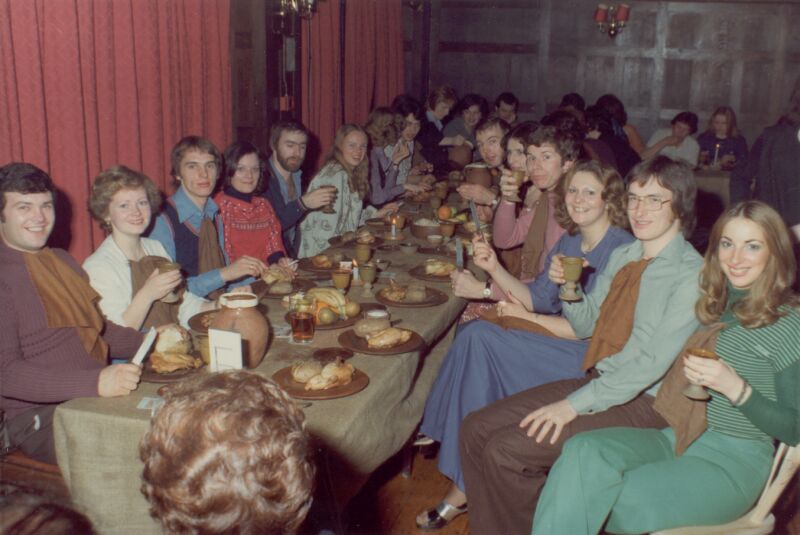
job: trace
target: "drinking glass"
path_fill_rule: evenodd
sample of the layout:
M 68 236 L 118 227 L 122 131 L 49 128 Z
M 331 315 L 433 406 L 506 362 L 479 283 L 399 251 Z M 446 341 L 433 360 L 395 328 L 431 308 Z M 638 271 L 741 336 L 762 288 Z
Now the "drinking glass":
M 335 214 L 336 212 L 332 205 L 335 201 L 335 197 L 329 204 L 322 208 L 321 212 L 328 214 Z M 338 194 L 338 189 L 334 186 L 322 186 L 318 189 L 331 189 Z
M 567 301 L 579 301 L 581 297 L 578 292 L 578 282 L 581 276 L 583 265 L 583 258 L 579 257 L 562 257 L 561 261 L 564 271 L 564 277 L 566 281 L 560 293 L 560 299 Z
M 292 339 L 294 343 L 303 344 L 308 344 L 312 342 L 315 330 L 315 324 L 313 312 L 303 312 L 295 310 L 289 313 L 289 318 L 292 331 Z
M 526 175 L 525 171 L 519 170 L 511 170 L 511 183 L 515 184 L 519 188 L 523 184 Z M 521 198 L 519 196 L 517 192 L 511 196 L 507 198 L 509 201 L 516 202 L 521 202 Z
M 346 269 L 337 269 L 333 271 L 332 270 L 331 275 L 334 287 L 338 289 L 341 293 L 345 294 L 346 290 L 350 283 L 351 277 L 351 271 Z
M 357 261 L 359 266 L 368 262 L 372 255 L 372 247 L 368 244 L 356 244 L 355 249 L 355 260 Z
M 178 292 L 183 283 L 182 281 L 175 289 L 160 299 L 161 302 L 169 304 L 177 303 L 180 299 Z M 181 265 L 174 262 L 163 262 L 157 266 L 160 274 L 181 269 Z
M 699 401 L 705 401 L 711 399 L 705 387 L 692 383 L 684 389 L 682 393 L 688 398 Z M 691 348 L 686 351 L 688 355 L 693 356 L 715 360 L 719 358 L 714 352 L 700 348 Z

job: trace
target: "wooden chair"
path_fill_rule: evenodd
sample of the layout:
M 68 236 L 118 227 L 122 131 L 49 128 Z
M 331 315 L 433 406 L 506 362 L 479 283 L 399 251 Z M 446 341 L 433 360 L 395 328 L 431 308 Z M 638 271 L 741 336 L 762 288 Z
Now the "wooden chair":
M 771 471 L 764 490 L 755 506 L 750 512 L 738 519 L 725 525 L 705 526 L 689 526 L 655 532 L 651 535 L 762 535 L 772 533 L 776 519 L 770 512 L 780 495 L 797 471 L 800 464 L 800 446 L 789 447 L 781 442 L 775 455 Z

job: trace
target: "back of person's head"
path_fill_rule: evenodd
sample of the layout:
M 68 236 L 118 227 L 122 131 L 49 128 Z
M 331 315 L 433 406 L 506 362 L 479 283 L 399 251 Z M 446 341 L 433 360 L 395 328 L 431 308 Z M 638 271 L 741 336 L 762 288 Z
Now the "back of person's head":
M 501 137 L 506 135 L 509 131 L 510 127 L 506 121 L 496 116 L 489 116 L 481 119 L 475 128 L 475 136 L 485 131 L 496 128 L 501 132 Z
M 165 402 L 156 414 L 140 445 L 140 457 L 144 464 L 142 491 L 150 504 L 151 515 L 160 521 L 166 532 L 173 534 L 203 533 L 207 535 L 229 533 L 254 534 L 281 534 L 296 530 L 308 513 L 315 469 L 309 460 L 309 439 L 304 427 L 304 416 L 295 403 L 277 384 L 259 374 L 243 371 L 233 371 L 213 374 L 199 374 L 191 379 L 170 385 L 164 394 Z
M 446 102 L 453 106 L 458 102 L 458 97 L 456 92 L 452 87 L 446 86 L 439 86 L 432 91 L 428 97 L 427 102 L 428 108 L 432 110 L 441 102 Z
M 559 105 L 559 108 L 565 108 L 570 107 L 575 109 L 579 111 L 584 111 L 586 106 L 585 105 L 585 101 L 581 95 L 577 93 L 568 93 L 563 96 Z
M 276 148 L 281 136 L 285 132 L 294 132 L 303 134 L 308 138 L 309 134 L 308 130 L 302 123 L 292 120 L 286 120 L 284 121 L 280 121 L 274 124 L 270 130 L 270 149 L 274 151 Z
M 222 157 L 216 146 L 208 139 L 200 136 L 191 135 L 183 138 L 174 146 L 171 152 L 171 162 L 172 168 L 171 172 L 174 177 L 178 177 L 180 172 L 180 166 L 183 159 L 187 152 L 194 151 L 210 154 L 214 158 L 217 168 L 221 169 Z
M 47 495 L 36 489 L 27 488 L 10 481 L 1 481 L 0 486 L 0 532 L 4 535 L 95 535 L 91 522 L 86 517 L 58 499 Z
M 676 161 L 662 155 L 658 155 L 653 158 L 641 162 L 632 169 L 628 176 L 629 184 L 635 182 L 641 186 L 646 185 L 650 180 L 654 180 L 662 187 L 670 191 L 673 197 L 669 204 L 674 214 L 681 222 L 681 229 L 684 236 L 689 237 L 693 232 L 696 221 L 695 204 L 697 189 L 693 169 L 688 163 L 682 160 Z
M 108 220 L 109 214 L 109 207 L 115 194 L 122 190 L 133 190 L 141 188 L 145 190 L 152 214 L 159 210 L 162 202 L 161 193 L 149 177 L 139 172 L 122 165 L 117 165 L 104 170 L 95 178 L 88 203 L 89 212 L 105 231 L 111 231 L 111 225 Z
M 570 218 L 565 201 L 565 196 L 571 185 L 572 181 L 577 173 L 589 173 L 601 184 L 602 188 L 601 198 L 606 204 L 607 215 L 611 225 L 621 228 L 629 228 L 629 222 L 625 205 L 626 189 L 624 180 L 614 168 L 603 164 L 597 161 L 584 159 L 576 162 L 567 172 L 559 183 L 557 191 L 559 197 L 559 201 L 556 207 L 555 217 L 560 226 L 573 236 L 580 231 L 578 225 Z
M 37 167 L 27 163 L 13 162 L 0 167 L 0 218 L 1 218 L 6 205 L 5 192 L 11 192 L 23 194 L 42 193 L 50 192 L 55 200 L 56 193 L 55 185 L 49 175 Z
M 581 145 L 581 140 L 577 138 L 574 134 L 558 128 L 554 126 L 546 126 L 542 125 L 531 133 L 525 141 L 524 145 L 526 148 L 532 145 L 538 147 L 542 147 L 545 143 L 553 146 L 555 150 L 564 161 L 575 161 L 580 157 Z
M 569 110 L 563 110 L 559 109 L 552 112 L 541 119 L 541 124 L 545 126 L 553 126 L 561 130 L 569 133 L 581 139 L 585 138 L 586 130 L 582 120 L 582 112 L 573 112 Z
M 256 187 L 252 192 L 257 195 L 262 192 L 264 185 L 264 178 L 263 169 L 266 160 L 264 155 L 261 150 L 252 143 L 248 141 L 236 141 L 227 147 L 223 153 L 224 163 L 224 173 L 223 177 L 225 186 L 231 186 L 233 176 L 236 174 L 239 162 L 243 157 L 250 154 L 254 154 L 257 158 L 259 169 L 259 177 Z
M 697 131 L 698 123 L 698 118 L 696 114 L 690 111 L 683 111 L 674 116 L 674 117 L 671 121 L 671 125 L 674 125 L 679 122 L 687 125 L 690 129 L 689 135 L 693 135 Z
M 596 130 L 603 136 L 610 136 L 614 134 L 613 124 L 613 120 L 609 112 L 606 109 L 596 105 L 589 106 L 585 111 L 585 123 L 586 129 L 590 132 Z
M 511 106 L 513 106 L 514 112 L 517 112 L 519 107 L 519 100 L 513 93 L 509 92 L 504 92 L 496 97 L 494 104 L 495 108 L 499 108 L 501 103 Z
M 383 147 L 394 144 L 397 140 L 404 123 L 403 117 L 393 109 L 388 107 L 377 107 L 370 113 L 364 126 L 366 132 L 373 147 Z
M 611 114 L 612 118 L 616 121 L 620 128 L 625 126 L 627 124 L 628 120 L 627 114 L 624 106 L 621 100 L 612 94 L 605 94 L 597 99 L 596 104 L 597 105 L 607 110 Z
M 424 115 L 424 110 L 422 105 L 418 100 L 411 96 L 406 94 L 399 95 L 392 101 L 391 108 L 404 119 L 411 115 L 421 121 Z
M 797 298 L 792 289 L 796 275 L 796 263 L 790 231 L 778 212 L 762 201 L 742 201 L 728 209 L 716 222 L 711 231 L 700 280 L 701 297 L 696 306 L 696 313 L 702 324 L 717 322 L 727 308 L 728 284 L 719 259 L 719 250 L 725 226 L 734 219 L 740 218 L 748 220 L 759 226 L 763 232 L 769 257 L 762 273 L 749 288 L 748 295 L 734 306 L 734 312 L 745 328 L 756 328 L 771 324 L 786 313 L 780 308 L 785 305 L 797 306 Z

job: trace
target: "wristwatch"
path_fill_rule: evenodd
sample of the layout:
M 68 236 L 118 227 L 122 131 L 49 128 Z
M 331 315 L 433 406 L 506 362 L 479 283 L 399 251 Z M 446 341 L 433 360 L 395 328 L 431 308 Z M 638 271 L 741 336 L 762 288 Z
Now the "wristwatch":
M 490 298 L 492 294 L 491 285 L 491 281 L 487 281 L 483 290 L 482 291 L 482 295 L 484 299 L 488 299 Z

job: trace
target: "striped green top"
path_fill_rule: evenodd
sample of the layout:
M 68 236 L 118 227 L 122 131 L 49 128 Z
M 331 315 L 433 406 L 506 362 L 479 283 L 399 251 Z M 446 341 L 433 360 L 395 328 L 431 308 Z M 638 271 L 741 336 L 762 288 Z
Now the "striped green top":
M 750 439 L 770 441 L 775 438 L 793 445 L 800 440 L 800 412 L 798 391 L 800 387 L 800 313 L 794 309 L 788 309 L 788 313 L 773 324 L 756 329 L 746 329 L 740 325 L 733 314 L 727 312 L 721 319 L 730 325 L 720 332 L 716 348 L 717 354 L 751 385 L 753 392 L 747 402 L 740 407 L 733 407 L 727 397 L 710 389 L 711 398 L 707 410 L 708 427 L 720 433 Z M 730 302 L 736 302 L 744 293 L 732 290 Z

